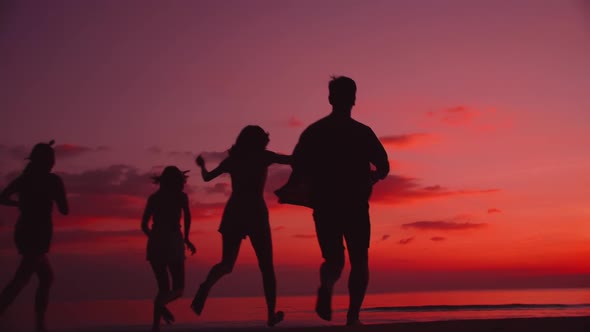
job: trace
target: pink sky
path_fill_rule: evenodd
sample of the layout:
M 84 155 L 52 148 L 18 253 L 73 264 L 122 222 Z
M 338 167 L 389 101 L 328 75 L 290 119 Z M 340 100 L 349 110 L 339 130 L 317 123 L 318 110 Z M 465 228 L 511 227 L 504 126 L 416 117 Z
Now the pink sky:
M 193 161 L 196 154 L 207 151 L 211 165 L 220 161 L 217 153 L 228 150 L 242 126 L 257 123 L 270 133 L 270 149 L 290 154 L 304 126 L 329 113 L 326 88 L 330 75 L 348 75 L 357 81 L 358 95 L 353 117 L 372 127 L 385 144 L 393 166 L 391 176 L 376 186 L 372 203 L 371 291 L 469 287 L 588 286 L 590 243 L 590 166 L 589 147 L 590 11 L 579 1 L 516 1 L 507 3 L 462 1 L 303 1 L 96 2 L 60 1 L 50 4 L 11 1 L 0 13 L 0 98 L 3 110 L 0 125 L 0 183 L 1 187 L 26 165 L 22 159 L 36 142 L 55 139 L 59 145 L 56 171 L 62 175 L 71 197 L 72 217 L 55 217 L 56 232 L 52 255 L 58 277 L 56 296 L 67 298 L 151 297 L 154 285 L 144 254 L 145 239 L 139 231 L 139 219 L 147 196 L 155 189 L 148 176 L 170 163 L 192 171 L 188 189 L 193 205 L 193 238 L 199 253 L 187 260 L 190 293 L 220 256 L 221 242 L 216 229 L 227 192 L 228 177 L 206 184 L 198 176 Z M 267 185 L 280 293 L 311 293 L 315 289 L 320 256 L 309 210 L 279 205 L 270 193 L 285 181 L 289 168 L 273 167 Z M 16 213 L 8 208 L 0 208 L 0 283 L 10 279 L 18 257 L 10 239 Z M 236 289 L 260 284 L 252 250 L 246 242 L 234 274 L 228 277 L 218 294 L 244 294 Z M 100 280 L 106 285 L 83 291 L 82 286 Z M 123 279 L 112 271 L 125 271 Z M 79 285 L 74 292 L 65 285 Z

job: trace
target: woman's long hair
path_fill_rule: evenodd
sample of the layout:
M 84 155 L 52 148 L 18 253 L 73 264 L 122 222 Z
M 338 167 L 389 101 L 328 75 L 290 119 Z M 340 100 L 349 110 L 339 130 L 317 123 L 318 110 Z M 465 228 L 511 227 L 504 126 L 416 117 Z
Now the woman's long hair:
M 229 153 L 230 156 L 236 158 L 242 158 L 263 152 L 268 144 L 269 140 L 269 135 L 260 126 L 248 125 L 242 129 L 236 140 L 235 144 L 230 148 Z
M 55 163 L 55 152 L 52 146 L 56 142 L 52 140 L 48 143 L 39 143 L 34 146 L 30 154 L 26 159 L 30 160 L 29 162 L 21 174 L 21 177 L 27 177 L 35 173 L 46 173 L 50 172 L 53 167 Z
M 152 177 L 153 183 L 160 185 L 160 189 L 171 191 L 182 191 L 188 177 L 186 174 L 190 171 L 180 171 L 180 169 L 175 166 L 167 166 L 160 175 L 154 176 Z

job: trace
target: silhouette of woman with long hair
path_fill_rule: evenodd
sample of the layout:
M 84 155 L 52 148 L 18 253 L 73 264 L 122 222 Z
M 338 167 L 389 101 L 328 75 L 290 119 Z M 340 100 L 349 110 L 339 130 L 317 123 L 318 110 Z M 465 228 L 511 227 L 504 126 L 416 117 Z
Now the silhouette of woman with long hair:
M 174 315 L 166 308 L 166 304 L 180 297 L 184 289 L 184 274 L 185 246 L 193 254 L 197 251 L 189 239 L 191 220 L 188 197 L 183 190 L 187 176 L 175 166 L 167 166 L 160 175 L 152 177 L 155 184 L 159 184 L 159 189 L 149 197 L 143 216 L 141 226 L 142 231 L 148 236 L 147 251 L 147 259 L 150 263 L 158 284 L 158 292 L 154 301 L 152 332 L 160 331 L 160 322 L 162 318 L 169 324 L 174 321 Z M 180 221 L 182 213 L 184 217 L 184 238 L 182 234 Z M 172 280 L 172 290 L 170 286 L 169 273 Z M 149 225 L 150 219 L 152 219 L 151 229 Z
M 26 285 L 34 273 L 38 275 L 39 281 L 35 299 L 36 332 L 46 332 L 45 317 L 49 300 L 49 292 L 53 279 L 53 272 L 47 256 L 51 242 L 53 230 L 52 215 L 53 203 L 55 202 L 60 213 L 66 216 L 69 212 L 64 185 L 60 177 L 51 171 L 55 163 L 54 140 L 49 143 L 40 143 L 35 145 L 28 159 L 30 160 L 20 176 L 11 182 L 0 194 L 0 204 L 18 207 L 20 212 L 15 228 L 14 238 L 16 246 L 22 258 L 14 277 L 4 289 L 0 295 L 0 316 L 7 308 Z M 13 200 L 12 195 L 18 195 L 18 200 Z
M 222 258 L 221 262 L 212 267 L 206 279 L 201 285 L 190 307 L 200 316 L 210 289 L 225 275 L 231 273 L 237 259 L 242 240 L 248 236 L 254 249 L 262 275 L 264 291 L 268 313 L 267 326 L 273 326 L 283 320 L 285 314 L 281 311 L 275 312 L 276 300 L 276 281 L 273 263 L 272 243 L 268 211 L 263 195 L 264 187 L 267 175 L 267 167 L 274 163 L 290 164 L 290 156 L 282 155 L 266 150 L 266 146 L 269 142 L 268 134 L 260 126 L 246 126 L 239 134 L 235 143 L 229 151 L 229 156 L 221 162 L 219 166 L 210 172 L 206 168 L 204 159 L 200 156 L 195 160 L 200 169 L 204 181 L 210 181 L 224 173 L 229 173 L 231 177 L 232 192 L 225 208 L 219 230 L 222 235 Z

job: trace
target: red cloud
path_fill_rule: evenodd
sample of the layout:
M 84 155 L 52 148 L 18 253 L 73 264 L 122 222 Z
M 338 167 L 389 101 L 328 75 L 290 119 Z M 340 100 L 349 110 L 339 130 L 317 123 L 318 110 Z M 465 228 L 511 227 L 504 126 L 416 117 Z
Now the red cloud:
M 430 134 L 418 133 L 414 133 L 414 134 L 394 135 L 380 137 L 379 139 L 384 146 L 390 146 L 400 148 L 412 147 L 420 144 L 429 142 L 433 140 L 433 136 Z
M 487 213 L 490 214 L 497 213 L 501 213 L 501 210 L 500 210 L 496 208 L 491 208 L 487 210 Z
M 92 151 L 92 149 L 88 147 L 71 144 L 63 144 L 55 146 L 56 157 L 61 158 L 75 157 L 88 152 Z
M 308 234 L 294 234 L 293 236 L 294 238 L 305 239 L 315 239 L 316 237 L 316 235 Z
M 390 235 L 388 234 L 386 234 L 382 236 L 381 240 L 384 241 L 390 238 Z
M 418 221 L 416 222 L 402 224 L 402 228 L 407 229 L 430 230 L 445 231 L 467 230 L 472 229 L 478 229 L 488 226 L 484 223 L 477 223 L 465 222 L 461 223 L 449 221 Z
M 426 114 L 429 119 L 437 123 L 449 126 L 460 127 L 469 127 L 469 129 L 487 133 L 496 131 L 503 128 L 510 128 L 513 124 L 513 119 L 507 118 L 506 115 L 498 112 L 492 108 L 483 110 L 461 105 L 440 110 L 427 112 Z
M 432 241 L 438 242 L 446 240 L 446 238 L 445 237 L 435 236 L 436 237 L 432 237 L 431 240 Z
M 399 242 L 397 242 L 401 245 L 405 245 L 408 244 L 413 241 L 415 237 L 409 237 L 411 238 L 407 238 L 399 240 Z
M 88 147 L 74 144 L 61 144 L 55 146 L 55 152 L 57 158 L 71 158 L 79 156 L 90 152 L 94 152 L 107 151 L 109 147 L 102 146 L 95 148 Z
M 231 189 L 229 183 L 217 183 L 210 187 L 205 188 L 205 191 L 210 194 L 214 194 L 217 193 L 229 196 Z
M 415 178 L 404 177 L 395 175 L 391 175 L 374 186 L 373 194 L 371 198 L 373 202 L 388 204 L 401 204 L 420 200 L 442 198 L 451 196 L 485 194 L 498 192 L 498 189 L 452 190 L 443 187 L 439 185 L 427 186 L 420 186 Z
M 191 204 L 191 214 L 193 218 L 206 218 L 218 216 L 221 216 L 226 202 L 203 203 L 198 201 Z
M 479 116 L 480 112 L 476 110 L 471 109 L 465 106 L 457 106 L 437 111 L 433 111 L 427 112 L 427 116 L 433 118 L 442 122 L 449 125 L 463 125 L 471 123 L 473 119 Z

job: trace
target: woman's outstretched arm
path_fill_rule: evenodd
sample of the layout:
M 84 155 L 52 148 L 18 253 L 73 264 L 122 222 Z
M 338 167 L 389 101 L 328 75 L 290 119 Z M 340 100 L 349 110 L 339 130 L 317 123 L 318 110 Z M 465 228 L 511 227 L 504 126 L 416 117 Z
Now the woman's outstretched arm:
M 226 166 L 227 162 L 226 158 L 220 165 L 211 171 L 210 172 L 206 169 L 205 160 L 201 157 L 203 156 L 198 156 L 196 160 L 196 164 L 201 168 L 201 174 L 204 181 L 208 182 L 214 179 L 224 173 L 227 172 Z

